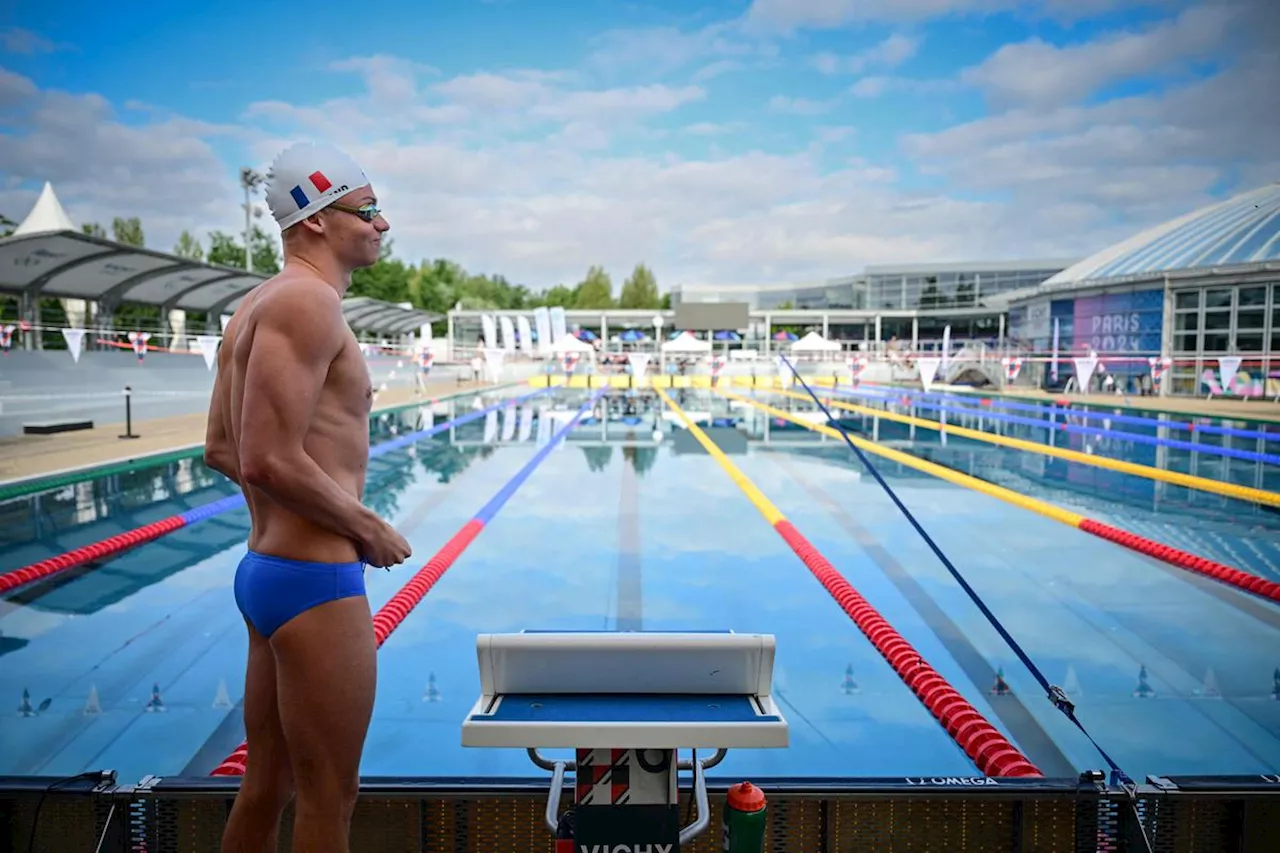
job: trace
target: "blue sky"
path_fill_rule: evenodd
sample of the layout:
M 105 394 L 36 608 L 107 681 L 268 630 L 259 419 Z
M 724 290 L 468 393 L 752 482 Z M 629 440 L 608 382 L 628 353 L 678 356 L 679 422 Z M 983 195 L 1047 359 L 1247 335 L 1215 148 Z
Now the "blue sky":
M 229 2 L 174 11 L 159 3 L 26 5 L 0 36 L 0 212 L 19 219 L 48 179 L 76 222 L 139 215 L 155 248 L 169 249 L 180 231 L 234 230 L 240 220 L 235 174 L 242 163 L 263 168 L 277 150 L 295 139 L 324 137 L 360 159 L 388 209 L 397 252 L 410 261 L 440 255 L 538 287 L 577 280 L 596 262 L 619 280 L 640 260 L 654 267 L 663 288 L 675 283 L 804 280 L 848 275 L 870 263 L 1080 256 L 1169 217 L 1280 176 L 1276 80 L 1277 5 L 1263 0 L 1143 0 L 765 0 L 557 4 L 532 0 L 465 0 L 426 4 L 387 0 L 363 13 L 356 3 L 297 11 L 294 4 Z

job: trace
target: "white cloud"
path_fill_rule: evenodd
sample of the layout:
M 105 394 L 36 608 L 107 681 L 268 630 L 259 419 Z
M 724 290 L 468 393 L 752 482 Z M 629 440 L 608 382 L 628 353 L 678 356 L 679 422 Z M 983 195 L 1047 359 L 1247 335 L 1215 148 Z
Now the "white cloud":
M 244 106 L 245 126 L 217 126 L 147 108 L 121 119 L 101 96 L 40 90 L 26 77 L 0 69 L 0 107 L 11 117 L 0 131 L 0 211 L 20 220 L 44 180 L 51 180 L 74 220 L 108 222 L 116 215 L 142 217 L 151 246 L 167 250 L 183 228 L 238 230 L 241 221 L 235 163 L 218 156 L 242 145 L 249 165 L 264 167 L 283 146 L 306 134 L 326 137 L 345 147 L 366 166 L 387 211 L 397 252 L 409 261 L 442 256 L 537 288 L 578 281 L 590 264 L 603 264 L 619 281 L 639 260 L 650 264 L 664 288 L 683 281 L 738 282 L 820 279 L 855 272 L 868 263 L 1074 255 L 1093 251 L 1140 228 L 1220 197 L 1224 187 L 1247 187 L 1280 176 L 1278 134 L 1280 61 L 1266 39 L 1275 11 L 1237 18 L 1226 69 L 1204 82 L 1178 84 L 1164 93 L 1098 103 L 1054 104 L 1052 97 L 932 132 L 903 134 L 891 160 L 866 157 L 853 119 L 813 125 L 791 149 L 776 147 L 765 117 L 699 110 L 710 94 L 687 79 L 712 60 L 759 62 L 760 52 L 736 56 L 712 39 L 671 51 L 686 66 L 684 80 L 602 82 L 587 70 L 483 69 L 446 79 L 426 67 L 385 55 L 344 60 L 331 73 L 362 75 L 364 92 L 308 104 L 265 100 Z M 963 85 L 956 80 L 867 76 L 852 84 L 851 95 L 943 92 Z M 760 105 L 809 116 L 835 103 L 796 91 Z M 874 53 L 883 64 L 909 52 L 883 44 Z M 1058 83 L 1028 89 L 1069 97 Z M 711 152 L 699 158 L 673 146 L 690 145 Z M 974 68 L 999 68 L 995 58 Z
M 921 43 L 917 37 L 899 33 L 893 33 L 869 49 L 849 56 L 841 56 L 827 52 L 816 55 L 813 60 L 815 67 L 824 74 L 848 73 L 857 74 L 869 67 L 880 66 L 891 68 L 896 67 L 916 55 Z
M 946 79 L 917 79 L 898 76 L 867 76 L 860 79 L 850 86 L 849 93 L 857 98 L 873 98 L 892 93 L 929 94 L 949 93 L 958 90 L 962 85 L 959 81 Z
M 0 32 L 0 50 L 11 53 L 31 55 L 41 53 L 49 53 L 68 48 L 67 46 L 53 42 L 33 32 L 17 27 L 11 27 Z
M 807 116 L 819 115 L 828 112 L 836 106 L 837 101 L 833 100 L 827 101 L 819 101 L 805 98 L 776 95 L 771 98 L 768 104 L 770 109 L 777 112 Z
M 1237 11 L 1227 6 L 1191 7 L 1174 20 L 1163 22 L 1140 32 L 1117 32 L 1092 41 L 1061 47 L 1036 39 L 1003 46 L 982 63 L 961 72 L 961 79 L 984 90 L 995 105 L 1055 106 L 1080 100 L 1112 83 L 1138 77 L 1146 77 L 1179 65 L 1183 60 L 1203 58 L 1220 46 Z
M 22 128 L 17 132 L 0 133 L 0 158 L 10 189 L 0 192 L 0 206 L 11 219 L 20 220 L 28 211 L 43 180 L 52 181 L 69 215 L 78 223 L 92 220 L 108 225 L 114 216 L 142 215 L 146 231 L 160 240 L 152 245 L 170 249 L 180 230 L 225 227 L 236 221 L 235 173 L 215 153 L 213 141 L 248 138 L 248 133 L 239 127 L 216 125 L 179 116 L 154 116 L 145 125 L 119 123 L 110 104 L 98 95 L 39 90 L 30 79 L 0 69 L 0 101 L 13 115 L 8 125 Z
M 1069 22 L 1121 8 L 1171 5 L 1182 0 L 754 0 L 743 19 L 744 30 L 754 34 L 787 33 L 806 28 L 819 29 L 836 28 L 855 23 L 920 21 L 937 18 L 965 15 L 981 16 L 999 12 L 1015 11 L 1026 17 L 1045 17 L 1060 21 Z

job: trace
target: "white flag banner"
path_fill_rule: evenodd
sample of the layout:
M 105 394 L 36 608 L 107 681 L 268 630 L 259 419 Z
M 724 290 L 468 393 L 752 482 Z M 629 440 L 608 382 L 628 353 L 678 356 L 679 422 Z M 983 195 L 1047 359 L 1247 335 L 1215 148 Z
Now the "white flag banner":
M 424 344 L 431 341 L 433 333 L 431 323 L 423 323 L 419 328 L 419 337 Z
M 505 352 L 501 349 L 497 348 L 487 348 L 484 350 L 485 356 L 485 371 L 487 380 L 492 383 L 496 383 L 500 381 L 502 374 L 502 370 Z
M 795 382 L 795 378 L 792 369 L 780 355 L 776 360 L 780 383 L 783 388 L 791 387 Z
M 1077 356 L 1072 359 L 1074 364 L 1076 380 L 1079 392 L 1084 394 L 1089 392 L 1092 377 L 1098 366 L 1098 358 L 1095 354 L 1087 356 Z
M 73 328 L 62 328 L 61 332 L 75 363 L 77 364 L 82 351 L 85 330 Z
M 220 337 L 209 335 L 202 335 L 197 337 L 197 343 L 206 363 L 207 368 L 211 371 L 215 363 Z
M 509 407 L 502 410 L 502 429 L 501 438 L 503 442 L 509 442 L 514 438 L 519 413 L 518 409 L 513 407 Z
M 937 357 L 922 357 L 916 360 L 921 382 L 925 392 L 929 391 L 941 363 L 941 359 Z
M 631 369 L 631 373 L 637 380 L 643 378 L 647 370 L 647 365 L 651 357 L 649 353 L 632 353 L 627 356 Z
M 520 408 L 520 418 L 518 435 L 517 440 L 520 442 L 528 441 L 531 435 L 534 419 L 534 407 L 531 405 L 527 405 Z
M 499 421 L 498 411 L 492 410 L 486 414 L 483 440 L 484 444 L 491 444 L 498 435 Z
M 232 315 L 222 314 L 220 317 L 221 328 L 223 332 L 225 332 L 229 323 L 232 319 Z
M 538 351 L 544 354 L 548 354 L 552 352 L 553 341 L 548 307 L 542 306 L 534 309 L 534 316 L 537 335 Z
M 1224 392 L 1230 392 L 1232 384 L 1243 360 L 1241 356 L 1227 356 L 1218 358 L 1220 375 L 1222 387 Z
M 528 356 L 534 355 L 534 343 L 532 337 L 532 331 L 529 320 L 525 315 L 519 315 L 516 321 L 518 336 L 518 346 L 521 352 Z
M 516 337 L 514 325 L 510 317 L 504 315 L 499 318 L 499 326 L 501 331 L 502 349 L 508 353 L 516 353 Z
M 487 349 L 497 348 L 499 344 L 494 316 L 486 314 L 481 317 L 483 333 L 482 346 Z
M 1059 343 L 1060 337 L 1059 332 L 1060 328 L 1059 323 L 1059 319 L 1055 318 L 1053 322 L 1052 354 L 1051 365 L 1051 379 L 1057 383 L 1059 376 Z
M 556 341 L 560 341 L 567 333 L 567 321 L 565 309 L 560 306 L 550 307 L 549 313 L 550 327 L 550 338 L 547 343 L 552 344 Z
M 945 377 L 950 360 L 951 338 L 951 325 L 946 325 L 943 334 L 941 360 L 942 358 L 941 367 L 942 371 Z

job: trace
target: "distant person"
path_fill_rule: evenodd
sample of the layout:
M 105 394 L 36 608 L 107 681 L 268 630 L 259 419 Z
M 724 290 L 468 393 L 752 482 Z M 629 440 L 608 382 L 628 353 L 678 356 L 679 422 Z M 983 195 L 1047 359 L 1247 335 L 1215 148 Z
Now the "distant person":
M 276 851 L 280 814 L 296 790 L 293 850 L 311 853 L 346 853 L 359 782 L 359 767 L 376 692 L 376 643 L 365 588 L 364 566 L 388 567 L 402 563 L 412 552 L 405 539 L 362 502 L 367 464 L 372 385 L 362 352 L 340 309 L 353 270 L 376 263 L 387 224 L 376 206 L 376 197 L 362 169 L 345 154 L 327 145 L 297 144 L 278 155 L 268 176 L 267 201 L 282 231 L 285 269 L 249 293 L 225 329 L 209 414 L 205 461 L 242 486 L 252 517 L 247 551 L 234 576 L 235 599 L 248 627 L 249 645 L 243 710 L 248 748 L 247 768 L 225 828 L 222 851 Z

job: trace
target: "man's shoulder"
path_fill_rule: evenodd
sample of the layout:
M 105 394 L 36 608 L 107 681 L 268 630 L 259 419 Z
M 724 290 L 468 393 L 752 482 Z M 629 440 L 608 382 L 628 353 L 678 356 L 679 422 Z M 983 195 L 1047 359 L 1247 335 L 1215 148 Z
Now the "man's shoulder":
M 269 318 L 273 321 L 293 321 L 299 324 L 315 323 L 332 325 L 341 319 L 341 297 L 334 288 L 315 275 L 303 272 L 282 272 L 263 283 L 260 287 L 254 312 L 260 319 Z

